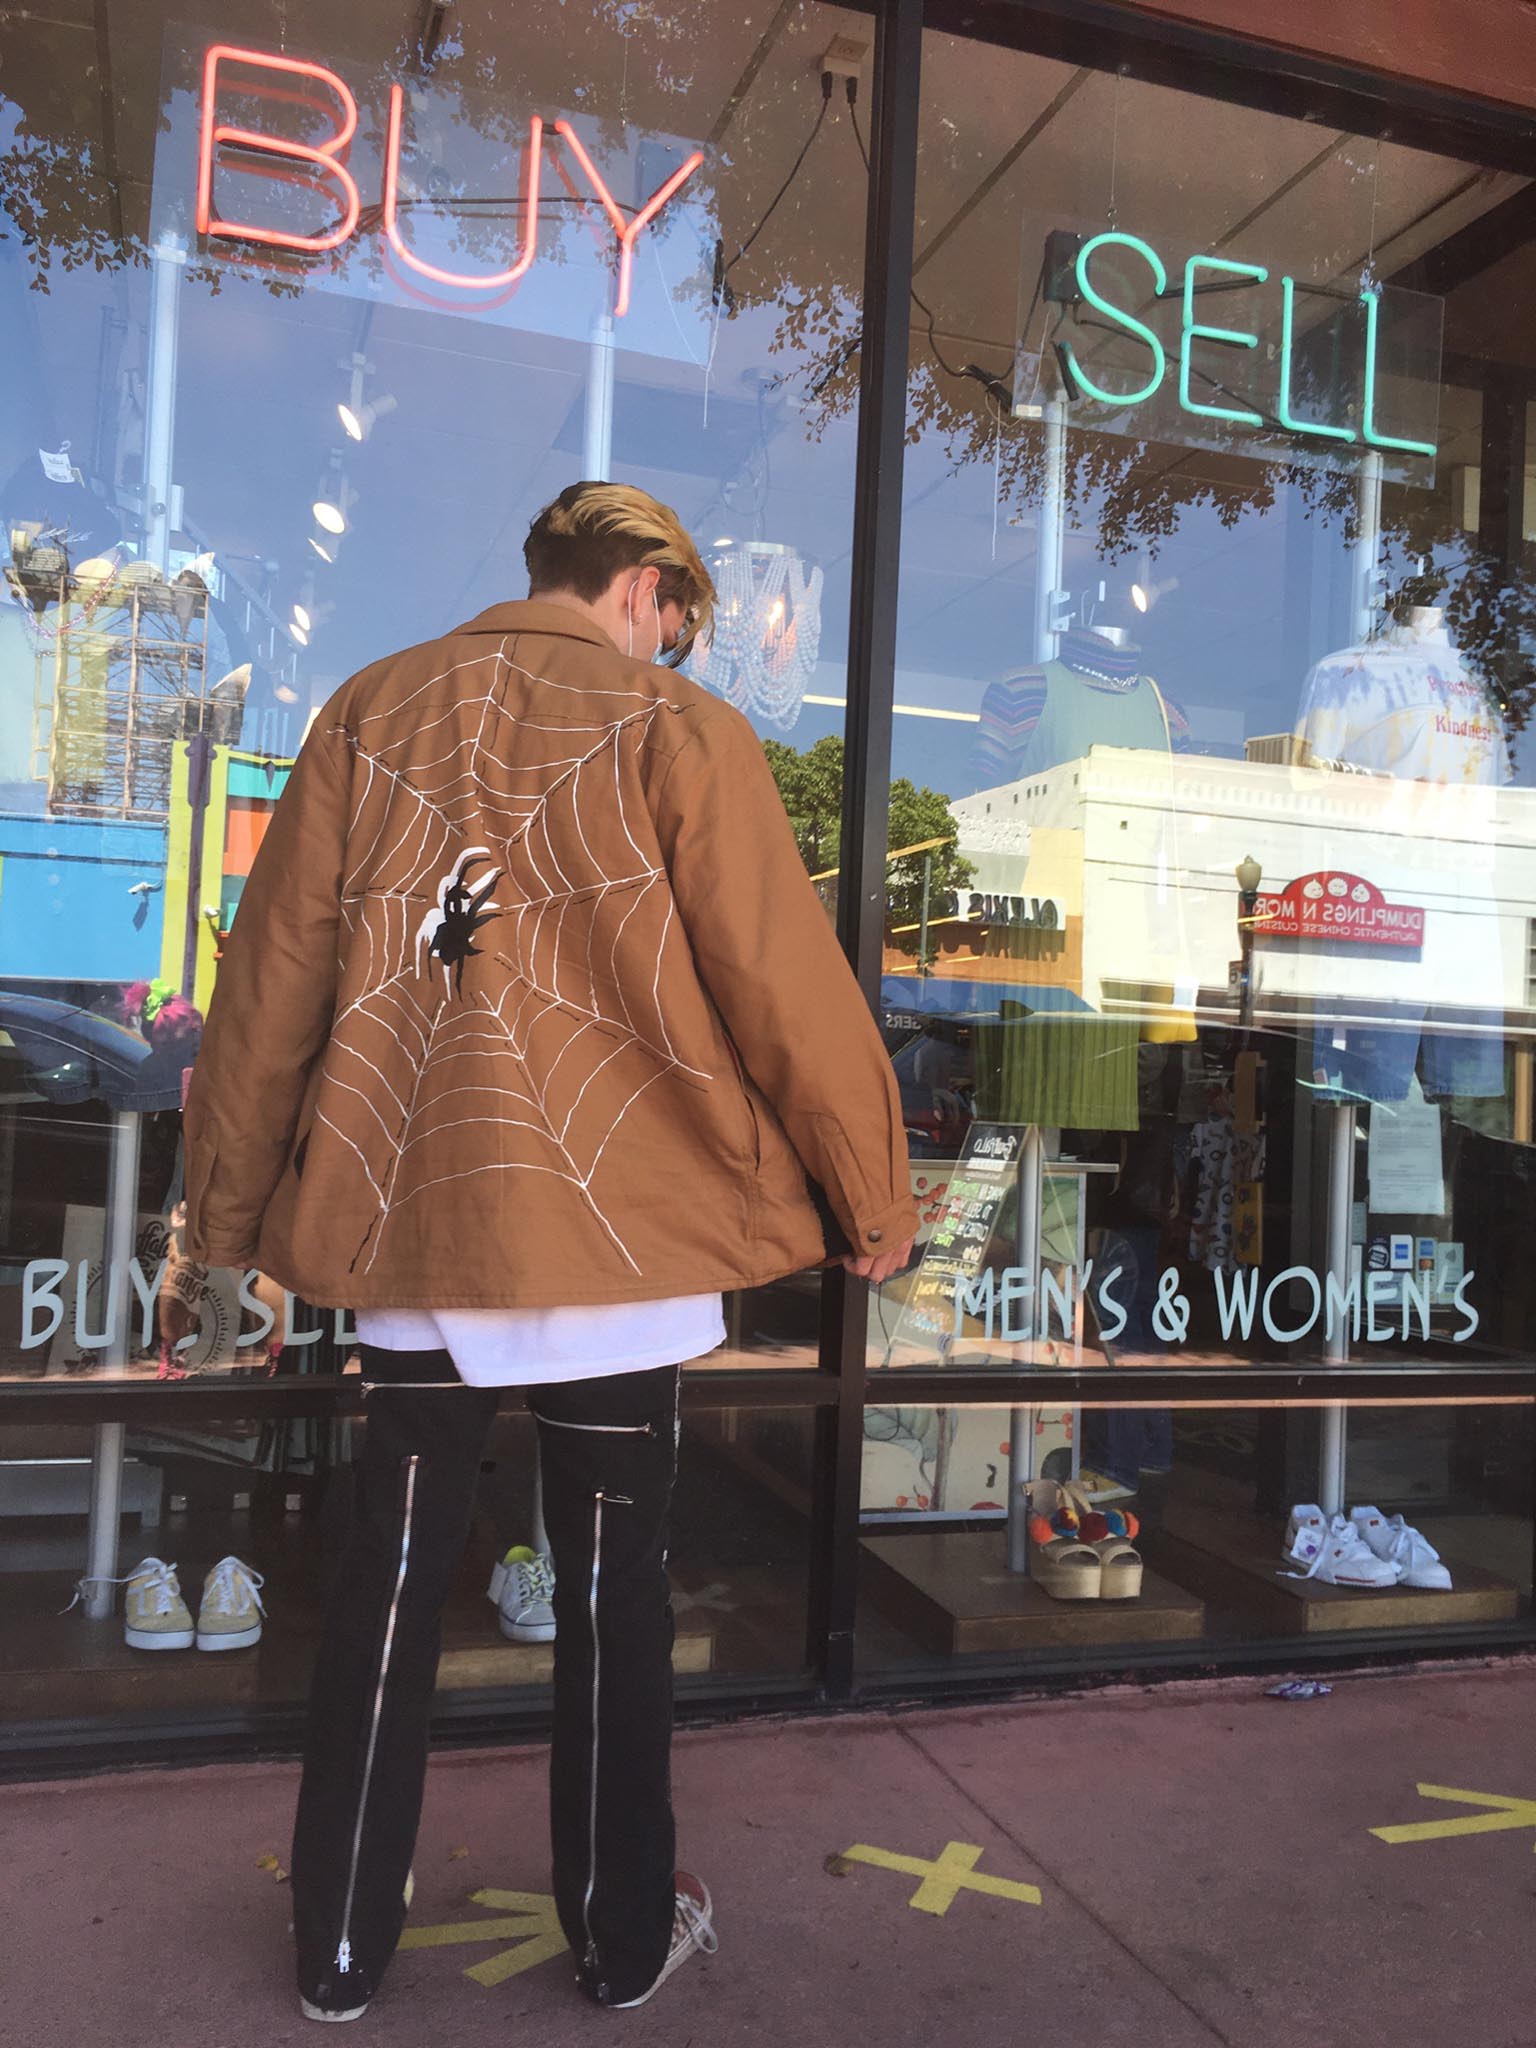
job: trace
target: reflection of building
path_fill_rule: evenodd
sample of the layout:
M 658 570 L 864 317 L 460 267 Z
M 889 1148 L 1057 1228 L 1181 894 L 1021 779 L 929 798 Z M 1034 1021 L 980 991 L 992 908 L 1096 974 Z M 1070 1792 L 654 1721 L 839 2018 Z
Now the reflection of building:
M 1095 1010 L 1158 1002 L 1236 1013 L 1228 982 L 1236 947 L 1236 862 L 1251 852 L 1264 871 L 1255 965 L 1257 1014 L 1277 1019 L 1353 999 L 1366 1006 L 1458 1006 L 1509 1015 L 1528 1010 L 1527 952 L 1536 906 L 1536 791 L 1442 786 L 1255 761 L 1096 748 L 1030 782 L 987 791 L 955 803 L 962 854 L 976 866 L 975 889 L 995 895 L 1052 895 L 1064 902 L 1069 948 L 1081 963 L 1077 990 Z M 1398 919 L 1397 942 L 1383 944 L 1364 919 L 1317 924 L 1313 933 L 1265 937 L 1266 903 L 1277 930 L 1290 931 L 1270 897 L 1297 881 L 1331 874 L 1352 898 L 1368 894 L 1423 911 L 1423 921 Z M 1009 979 L 1007 965 L 993 961 L 988 979 Z M 1038 978 L 1032 962 L 1014 978 Z

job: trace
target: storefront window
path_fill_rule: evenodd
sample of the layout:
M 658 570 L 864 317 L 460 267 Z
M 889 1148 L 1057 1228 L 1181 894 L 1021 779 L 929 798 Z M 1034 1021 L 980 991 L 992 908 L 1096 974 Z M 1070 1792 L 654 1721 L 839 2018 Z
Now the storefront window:
M 521 543 L 535 513 L 574 480 L 613 476 L 674 504 L 716 568 L 723 620 L 701 677 L 771 736 L 845 698 L 856 408 L 828 413 L 816 390 L 826 334 L 857 332 L 867 184 L 844 101 L 829 106 L 814 61 L 850 23 L 834 9 L 749 2 L 727 22 L 700 0 L 647 9 L 598 0 L 538 14 L 460 7 L 431 49 L 367 19 L 256 9 L 235 37 L 214 16 L 103 6 L 95 22 L 12 16 L 0 66 L 0 1381 L 82 1393 L 78 1424 L 7 1433 L 0 1473 L 8 1711 L 19 1717 L 280 1703 L 301 1697 L 358 1441 L 358 1424 L 281 1414 L 283 1384 L 345 1374 L 356 1342 L 348 1314 L 297 1300 L 271 1275 L 198 1268 L 182 1245 L 181 1103 L 244 883 L 311 720 L 356 670 L 526 592 Z M 749 1476 L 730 1479 L 731 1514 L 709 1508 L 745 1458 L 809 1501 L 809 1409 L 804 1419 L 710 1414 L 680 1499 L 674 1555 L 683 1678 L 801 1672 L 806 1655 L 809 1527 Z M 122 1641 L 120 1578 L 148 1553 L 175 1559 L 194 1610 L 205 1569 L 232 1553 L 265 1579 L 268 1623 L 259 1652 L 164 1673 Z M 491 1563 L 534 1531 L 528 1425 L 509 1417 L 450 1625 L 444 1696 L 543 1682 L 549 1660 L 510 1652 L 484 1595 Z M 813 1272 L 728 1301 L 729 1342 L 709 1365 L 816 1364 L 820 1278 Z M 90 1388 L 129 1379 L 165 1385 L 155 1427 L 101 1420 Z M 173 1406 L 180 1384 L 261 1392 L 263 1420 Z M 59 1614 L 87 1572 L 85 1611 Z
M 1509 280 L 1530 253 L 1478 233 L 1515 181 L 1456 160 L 1148 83 L 931 33 L 925 40 L 882 1004 L 925 1222 L 911 1268 L 871 1300 L 862 1495 L 866 1661 L 1220 1642 L 1516 1618 L 1529 1607 L 1530 1504 L 1523 1451 L 1503 1471 L 1503 1525 L 1474 1445 L 1526 1439 L 1529 1409 L 1212 1408 L 1198 1375 L 1236 1367 L 1519 1368 L 1530 1356 L 1531 993 L 1530 552 L 1524 536 L 1526 373 Z M 1305 1526 L 1331 1544 L 1356 1506 L 1420 1529 L 1419 1611 L 1386 1567 L 1314 1571 Z M 1015 1406 L 902 1404 L 906 1369 L 1018 1374 Z M 1188 1374 L 1188 1396 L 1137 1395 L 1137 1376 Z M 1103 1376 L 1090 1393 L 1052 1393 L 1062 1369 Z
M 1475 234 L 1512 180 L 1410 147 L 935 34 L 926 41 L 883 1006 L 928 1226 L 923 1261 L 874 1304 L 871 1366 L 1484 1365 L 1527 1357 L 1534 1330 L 1517 1245 L 1529 1233 L 1532 1144 L 1529 838 L 1532 620 L 1521 347 L 1514 295 L 1496 283 L 1530 256 Z

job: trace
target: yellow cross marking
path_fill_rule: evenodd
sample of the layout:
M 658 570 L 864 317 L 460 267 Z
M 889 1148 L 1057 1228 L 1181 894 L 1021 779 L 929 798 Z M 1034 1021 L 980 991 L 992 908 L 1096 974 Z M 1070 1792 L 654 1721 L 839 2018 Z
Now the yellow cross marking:
M 1371 1834 L 1386 1842 L 1396 1844 L 1529 1828 L 1536 1829 L 1536 1799 L 1494 1795 L 1421 1783 L 1415 1788 L 1422 1798 L 1493 1809 L 1480 1815 L 1465 1815 L 1454 1818 L 1372 1829 Z
M 472 1902 L 510 1916 L 407 1928 L 398 1946 L 408 1949 L 512 1940 L 516 1945 L 467 1968 L 463 1973 L 489 1989 L 564 1953 L 569 1947 L 560 1928 L 553 1898 L 549 1895 L 486 1888 L 472 1894 Z
M 860 1862 L 918 1877 L 922 1880 L 908 1903 L 914 1909 L 941 1916 L 946 1914 L 961 1890 L 971 1890 L 1032 1905 L 1042 1905 L 1043 1895 L 1036 1886 L 976 1872 L 976 1867 L 984 1851 L 980 1846 L 950 1841 L 936 1860 L 928 1861 L 861 1844 L 841 1852 L 845 1860 Z

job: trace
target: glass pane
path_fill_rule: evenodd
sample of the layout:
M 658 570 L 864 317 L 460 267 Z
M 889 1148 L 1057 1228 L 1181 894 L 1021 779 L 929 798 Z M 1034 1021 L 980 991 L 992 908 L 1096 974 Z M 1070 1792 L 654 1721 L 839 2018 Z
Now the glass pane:
M 762 735 L 842 746 L 865 170 L 845 102 L 827 108 L 812 61 L 848 23 L 837 9 L 750 0 L 726 22 L 688 7 L 552 12 L 532 39 L 510 11 L 462 7 L 430 63 L 407 40 L 270 19 L 209 67 L 222 24 L 108 5 L 98 26 L 113 82 L 81 95 L 75 25 L 13 16 L 0 63 L 0 555 L 0 1374 L 335 1371 L 350 1333 L 257 1275 L 191 1273 L 180 1255 L 177 1117 L 226 933 L 295 754 L 317 710 L 352 672 L 525 591 L 520 543 L 534 514 L 572 480 L 610 474 L 673 503 L 716 567 L 725 620 L 700 679 L 744 708 Z M 817 1282 L 811 1275 L 732 1302 L 726 1360 L 815 1359 Z M 351 144 L 316 165 L 284 147 L 326 148 L 357 113 Z M 204 108 L 261 140 L 215 144 Z M 118 1279 L 106 1296 L 91 1271 L 106 1253 Z
M 127 1643 L 123 1587 L 106 1587 L 103 1619 L 67 1607 L 85 1565 L 94 1435 L 88 1427 L 11 1428 L 0 1468 L 0 1716 L 13 1725 L 141 1713 L 163 1718 L 294 1705 L 306 1696 L 326 1599 L 337 1580 L 366 1423 L 226 1421 L 128 1432 L 115 1574 L 126 1576 L 147 1556 L 177 1559 L 180 1591 L 195 1623 L 201 1610 L 204 1574 L 231 1554 L 258 1576 L 265 1611 L 259 1642 L 215 1655 L 155 1654 Z M 706 1690 L 720 1680 L 796 1678 L 806 1669 L 811 1421 L 803 1412 L 710 1410 L 685 1412 L 668 1568 L 677 1628 L 674 1665 L 680 1690 Z M 514 1690 L 540 1700 L 551 1679 L 553 1642 L 512 1640 L 500 1621 L 516 1622 L 516 1589 L 499 1604 L 486 1598 L 499 1560 L 534 1537 L 536 1447 L 531 1419 L 520 1407 L 499 1416 L 487 1444 L 466 1548 L 444 1616 L 437 1705 L 445 1711 Z
M 1532 1410 L 1529 1405 L 1214 1408 L 1188 1403 L 1176 1407 L 870 1407 L 865 1416 L 859 1655 L 868 1676 L 994 1660 L 1103 1667 L 1105 1653 L 1174 1661 L 1260 1647 L 1281 1657 L 1312 1649 L 1360 1651 L 1404 1629 L 1420 1640 L 1510 1637 L 1529 1627 L 1535 1524 L 1531 1494 Z
M 871 1365 L 1086 1366 L 1529 1362 L 1536 1304 L 1519 1282 L 1532 1166 L 1529 696 L 1532 631 L 1524 509 L 1530 372 L 1516 305 L 1535 256 L 1522 238 L 1482 232 L 1516 181 L 1475 164 L 936 33 L 925 44 L 883 1004 L 928 1231 L 921 1261 L 871 1309 Z

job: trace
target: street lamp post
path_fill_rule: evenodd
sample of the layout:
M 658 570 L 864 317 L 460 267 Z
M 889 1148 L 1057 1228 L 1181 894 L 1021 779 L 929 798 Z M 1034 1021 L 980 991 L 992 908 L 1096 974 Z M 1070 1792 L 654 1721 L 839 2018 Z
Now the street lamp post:
M 1239 893 L 1238 929 L 1241 965 L 1240 970 L 1239 1009 L 1240 1025 L 1245 1035 L 1251 1030 L 1253 1018 L 1253 988 L 1252 969 L 1253 935 L 1262 870 L 1260 863 L 1249 853 L 1238 863 L 1235 872 Z

